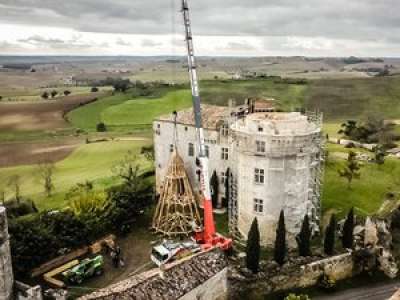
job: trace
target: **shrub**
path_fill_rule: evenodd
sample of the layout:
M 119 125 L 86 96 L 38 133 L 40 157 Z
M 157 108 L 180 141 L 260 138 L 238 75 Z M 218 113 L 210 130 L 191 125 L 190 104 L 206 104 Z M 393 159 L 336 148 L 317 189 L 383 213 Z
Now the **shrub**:
M 96 127 L 97 132 L 105 132 L 107 131 L 107 127 L 106 127 L 105 123 L 101 122 L 97 124 Z
M 319 286 L 323 289 L 328 290 L 332 290 L 334 289 L 336 285 L 336 281 L 328 275 L 324 274 L 319 280 Z
M 41 97 L 44 99 L 48 99 L 49 97 L 49 93 L 46 91 L 42 93 Z
M 91 90 L 92 93 L 98 92 L 100 90 L 96 87 L 92 87 Z
M 54 90 L 52 91 L 51 92 L 51 97 L 54 98 L 58 95 L 58 91 Z
M 67 96 L 71 94 L 71 91 L 67 90 L 66 90 L 63 92 L 65 96 Z
M 6 207 L 7 211 L 7 216 L 10 218 L 15 218 L 38 212 L 38 210 L 32 200 L 27 198 L 21 198 L 21 197 L 17 200 L 18 199 L 13 199 L 6 202 L 4 206 Z
M 107 212 L 107 219 L 113 229 L 123 233 L 129 232 L 133 223 L 135 222 L 136 218 L 142 214 L 145 208 L 149 207 L 153 201 L 153 188 L 151 184 L 147 183 L 142 179 L 137 187 L 133 185 L 125 183 L 121 185 L 110 188 L 107 192 L 107 197 L 110 205 Z

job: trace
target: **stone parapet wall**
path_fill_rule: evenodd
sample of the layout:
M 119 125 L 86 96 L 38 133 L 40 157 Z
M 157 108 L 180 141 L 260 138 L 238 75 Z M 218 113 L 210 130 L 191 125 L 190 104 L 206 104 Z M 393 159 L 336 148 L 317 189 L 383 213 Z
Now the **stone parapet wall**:
M 359 274 L 361 270 L 355 267 L 353 254 L 351 252 L 323 259 L 313 258 L 301 259 L 288 263 L 281 267 L 272 262 L 266 265 L 262 266 L 262 270 L 259 274 L 255 275 L 244 273 L 236 268 L 231 268 L 229 273 L 230 293 L 232 299 L 240 299 L 240 295 L 251 293 L 267 294 L 301 288 L 305 288 L 315 286 L 324 275 L 336 281 L 347 279 Z

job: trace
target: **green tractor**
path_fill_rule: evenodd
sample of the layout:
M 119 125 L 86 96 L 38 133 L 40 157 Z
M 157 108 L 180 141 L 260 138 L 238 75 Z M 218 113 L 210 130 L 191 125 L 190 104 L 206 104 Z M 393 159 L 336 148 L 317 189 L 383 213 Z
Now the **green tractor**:
M 92 277 L 101 275 L 103 273 L 103 269 L 104 263 L 103 256 L 99 255 L 91 259 L 88 258 L 81 261 L 80 264 L 62 273 L 62 274 L 70 283 L 75 284 L 81 284 L 84 280 Z

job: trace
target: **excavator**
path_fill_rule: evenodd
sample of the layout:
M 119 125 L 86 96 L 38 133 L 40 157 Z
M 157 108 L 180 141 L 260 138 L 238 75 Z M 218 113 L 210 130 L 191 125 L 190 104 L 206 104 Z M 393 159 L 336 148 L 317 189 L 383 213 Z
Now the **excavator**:
M 203 125 L 202 120 L 200 91 L 197 73 L 197 67 L 194 53 L 193 38 L 191 28 L 190 13 L 189 11 L 188 0 L 182 0 L 182 11 L 185 30 L 185 37 L 187 49 L 188 69 L 190 79 L 194 114 L 199 156 L 197 160 L 200 173 L 200 189 L 203 197 L 204 217 L 203 226 L 194 229 L 194 233 L 193 240 L 197 247 L 189 243 L 176 243 L 166 242 L 153 248 L 151 258 L 159 266 L 173 260 L 180 252 L 189 250 L 187 248 L 199 248 L 204 251 L 214 248 L 219 248 L 224 251 L 229 251 L 232 247 L 232 239 L 227 238 L 216 232 L 213 213 L 213 209 L 211 197 L 209 171 L 209 163 L 206 151 Z M 184 245 L 190 245 L 189 247 Z

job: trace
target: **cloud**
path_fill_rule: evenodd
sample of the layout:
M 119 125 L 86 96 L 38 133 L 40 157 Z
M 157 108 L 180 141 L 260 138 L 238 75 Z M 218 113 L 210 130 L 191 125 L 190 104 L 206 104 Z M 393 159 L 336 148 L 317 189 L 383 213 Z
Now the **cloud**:
M 254 48 L 264 51 L 268 47 L 259 47 L 253 44 L 245 45 L 250 38 L 258 37 L 260 44 L 267 40 L 273 50 L 279 50 L 284 55 L 297 49 L 310 53 L 314 51 L 324 53 L 333 45 L 341 44 L 347 40 L 349 45 L 372 48 L 362 49 L 362 53 L 377 53 L 376 49 L 380 47 L 379 54 L 386 46 L 389 55 L 400 52 L 400 19 L 397 14 L 400 9 L 400 0 L 340 0 L 332 1 L 310 0 L 299 1 L 287 0 L 226 0 L 222 1 L 204 0 L 190 2 L 193 22 L 193 32 L 196 37 L 208 37 L 219 36 L 228 39 L 229 36 L 238 37 L 238 42 L 233 41 L 220 47 L 225 47 L 227 51 L 249 51 L 253 54 Z M 0 0 L 0 19 L 3 24 L 21 25 L 51 28 L 62 28 L 81 33 L 144 35 L 139 41 L 134 40 L 144 47 L 155 48 L 163 46 L 152 35 L 176 36 L 182 32 L 182 19 L 179 13 L 179 1 L 175 0 L 115 0 L 111 2 L 94 0 Z M 48 41 L 29 41 L 32 43 L 57 45 L 58 36 L 47 36 Z M 119 47 L 129 47 L 133 45 L 131 40 L 124 35 L 124 38 L 115 42 Z M 345 47 L 348 50 L 356 52 L 360 49 Z M 216 48 L 210 43 L 209 48 Z
M 157 47 L 162 45 L 162 43 L 154 41 L 155 40 L 147 39 L 143 39 L 141 44 L 143 48 L 144 47 Z
M 117 45 L 124 46 L 131 46 L 132 44 L 121 38 L 118 38 L 117 42 L 116 43 Z

